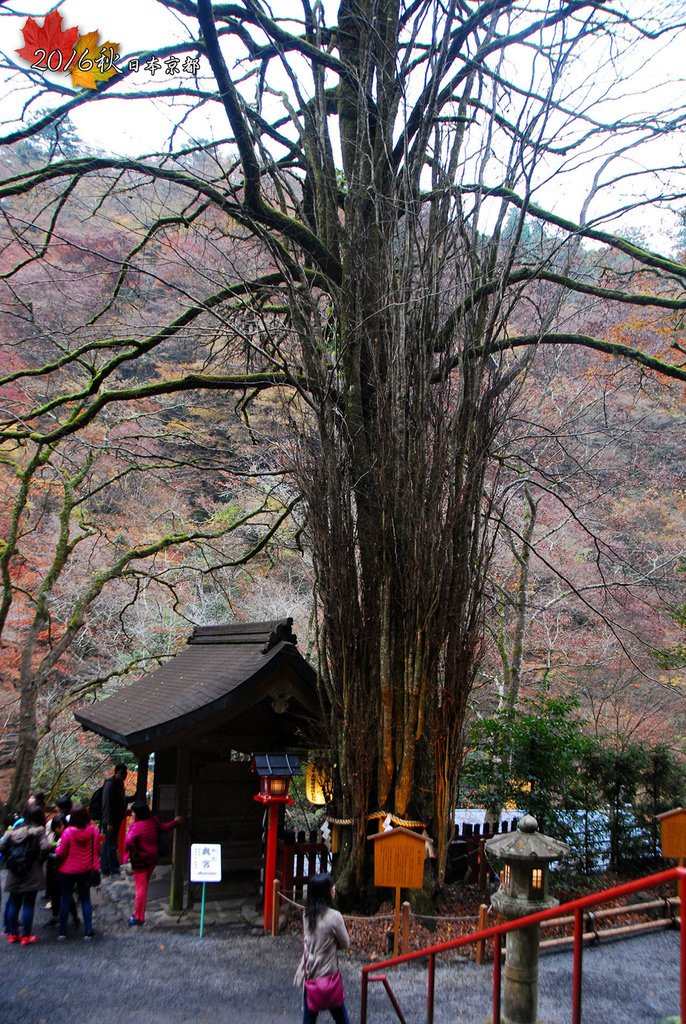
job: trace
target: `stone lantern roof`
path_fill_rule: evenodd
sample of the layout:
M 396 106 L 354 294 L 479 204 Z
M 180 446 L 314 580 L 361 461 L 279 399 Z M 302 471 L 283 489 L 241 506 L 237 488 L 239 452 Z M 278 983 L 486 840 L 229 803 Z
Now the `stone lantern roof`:
M 488 853 L 506 861 L 527 861 L 536 862 L 545 861 L 549 862 L 565 857 L 570 850 L 566 843 L 554 839 L 539 832 L 537 820 L 531 815 L 525 815 L 519 820 L 516 831 L 496 835 L 484 843 Z

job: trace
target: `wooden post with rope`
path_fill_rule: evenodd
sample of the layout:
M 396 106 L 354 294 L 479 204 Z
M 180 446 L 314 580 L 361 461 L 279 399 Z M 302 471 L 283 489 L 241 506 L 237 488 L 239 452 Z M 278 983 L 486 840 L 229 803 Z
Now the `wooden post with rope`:
M 485 890 L 487 886 L 487 864 L 485 850 L 485 837 L 480 838 L 479 851 L 479 876 L 478 885 L 481 890 Z
M 409 952 L 410 922 L 410 905 L 409 901 L 404 901 L 402 905 L 401 945 L 401 952 L 403 955 Z
M 274 937 L 279 935 L 280 927 L 280 882 L 278 878 L 273 878 L 273 896 L 271 910 L 271 935 Z
M 476 959 L 476 963 L 480 965 L 485 964 L 485 959 L 486 945 L 485 940 L 481 939 L 475 945 Z M 487 920 L 488 906 L 482 903 L 479 908 L 478 923 L 478 931 L 481 932 L 485 930 L 487 926 Z

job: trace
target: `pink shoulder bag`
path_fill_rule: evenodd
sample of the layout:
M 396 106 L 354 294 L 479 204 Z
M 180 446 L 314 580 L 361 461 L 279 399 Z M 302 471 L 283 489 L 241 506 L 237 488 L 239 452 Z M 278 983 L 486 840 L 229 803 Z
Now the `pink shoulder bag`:
M 333 973 L 312 979 L 305 978 L 304 984 L 306 1005 L 310 1011 L 315 1012 L 337 1008 L 343 1005 L 345 998 L 340 970 L 338 970 Z M 304 968 L 307 975 L 307 951 L 303 934 Z

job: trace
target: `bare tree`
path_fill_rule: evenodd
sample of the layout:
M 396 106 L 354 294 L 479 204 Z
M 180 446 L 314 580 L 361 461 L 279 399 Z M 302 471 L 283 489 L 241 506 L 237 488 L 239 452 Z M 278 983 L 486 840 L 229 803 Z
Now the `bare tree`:
M 167 603 L 172 607 L 189 578 L 247 563 L 265 549 L 292 508 L 274 488 L 250 495 L 245 485 L 237 502 L 214 501 L 207 514 L 198 516 L 184 491 L 191 481 L 197 488 L 199 473 L 215 472 L 217 488 L 230 482 L 228 474 L 207 458 L 202 465 L 187 455 L 183 461 L 151 452 L 151 437 L 143 438 L 143 417 L 138 418 L 135 439 L 112 423 L 98 444 L 85 432 L 52 446 L 17 444 L 3 474 L 4 518 L 7 526 L 0 564 L 2 575 L 1 629 L 4 640 L 4 677 L 10 693 L 7 713 L 16 727 L 12 755 L 13 776 L 8 801 L 10 809 L 20 808 L 27 798 L 38 745 L 61 713 L 144 659 L 142 646 L 129 642 L 133 607 L 154 599 L 154 590 L 164 590 Z M 98 638 L 107 632 L 107 645 Z
M 501 543 L 490 575 L 494 601 L 487 620 L 496 660 L 488 659 L 503 707 L 516 707 L 521 690 L 545 678 L 549 685 L 575 678 L 580 682 L 606 650 L 616 660 L 614 671 L 606 660 L 606 671 L 624 673 L 628 664 L 647 681 L 660 673 L 659 654 L 672 630 L 670 612 L 680 585 L 675 569 L 684 544 L 679 522 L 675 521 L 673 497 L 681 476 L 678 440 L 682 427 L 682 410 L 659 379 L 644 387 L 597 356 L 575 360 L 539 359 L 529 375 L 514 414 L 501 437 L 498 459 L 507 466 L 501 499 Z M 643 319 L 632 316 L 621 326 L 633 331 L 650 329 Z M 645 451 L 655 451 L 655 457 L 646 460 Z
M 584 346 L 679 381 L 686 379 L 679 330 L 685 267 L 611 231 L 607 224 L 627 209 L 679 200 L 684 187 L 674 166 L 654 166 L 644 177 L 629 160 L 655 139 L 679 140 L 685 118 L 673 99 L 644 114 L 617 106 L 623 57 L 657 58 L 679 27 L 678 9 L 609 8 L 596 0 L 522 4 L 493 0 L 479 4 L 342 0 L 336 11 L 321 3 L 263 5 L 259 0 L 212 5 L 209 0 L 159 0 L 184 25 L 185 41 L 160 48 L 156 56 L 200 54 L 202 76 L 177 83 L 175 100 L 188 106 L 167 152 L 144 156 L 51 159 L 40 168 L 15 169 L 0 187 L 5 204 L 18 203 L 29 226 L 13 227 L 15 244 L 30 251 L 7 270 L 8 287 L 20 288 L 26 260 L 44 260 L 77 200 L 99 214 L 146 188 L 156 196 L 155 212 L 126 251 L 100 255 L 116 265 L 102 309 L 50 362 L 17 368 L 4 383 L 42 382 L 45 394 L 2 423 L 6 442 L 51 445 L 97 421 L 113 405 L 197 388 L 236 393 L 247 416 L 278 393 L 290 422 L 288 461 L 308 508 L 307 529 L 315 570 L 322 690 L 337 771 L 333 811 L 352 824 L 342 888 L 352 893 L 364 885 L 364 844 L 368 813 L 379 808 L 429 824 L 443 869 L 450 834 L 464 710 L 482 652 L 485 583 L 497 531 L 500 476 L 492 457 L 532 359 L 540 346 Z M 68 98 L 36 70 L 23 73 L 35 87 L 21 123 L 0 140 L 14 146 L 94 100 L 103 105 L 120 95 L 131 104 L 170 92 L 155 79 L 141 89 L 128 71 Z M 648 309 L 674 327 L 666 342 L 632 343 L 578 330 L 564 303 L 570 293 Z M 227 123 L 223 152 L 180 137 L 201 108 L 220 105 Z M 142 276 L 175 307 L 153 330 L 134 300 Z M 550 210 L 543 197 L 584 172 L 588 185 L 576 219 L 562 198 Z M 186 270 L 152 272 L 147 256 L 156 245 L 186 256 Z M 622 274 L 608 274 L 585 242 L 622 256 Z M 170 364 L 176 345 L 192 333 L 195 351 L 178 374 Z M 116 311 L 119 326 L 113 337 L 102 330 Z

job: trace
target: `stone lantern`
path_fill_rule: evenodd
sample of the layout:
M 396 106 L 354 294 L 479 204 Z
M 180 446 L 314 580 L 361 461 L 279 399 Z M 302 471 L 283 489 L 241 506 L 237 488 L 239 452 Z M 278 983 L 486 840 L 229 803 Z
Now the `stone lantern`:
M 559 901 L 548 895 L 548 876 L 550 863 L 566 856 L 569 850 L 567 844 L 539 833 L 536 818 L 526 814 L 519 822 L 515 832 L 499 834 L 486 841 L 485 848 L 489 854 L 503 861 L 499 888 L 492 896 L 492 906 L 507 920 L 514 920 L 556 906 Z M 539 926 L 537 924 L 507 933 L 504 982 L 502 1024 L 536 1024 L 538 993 Z

